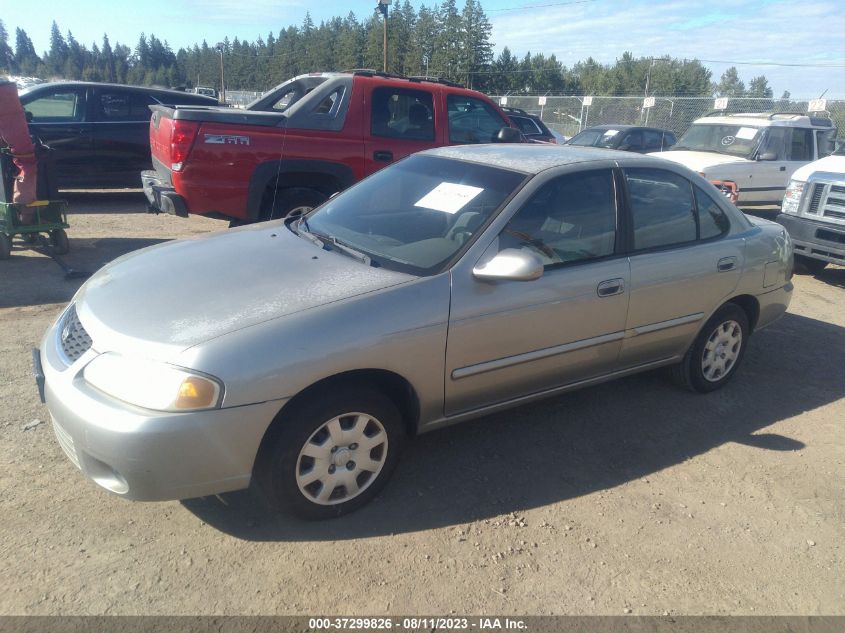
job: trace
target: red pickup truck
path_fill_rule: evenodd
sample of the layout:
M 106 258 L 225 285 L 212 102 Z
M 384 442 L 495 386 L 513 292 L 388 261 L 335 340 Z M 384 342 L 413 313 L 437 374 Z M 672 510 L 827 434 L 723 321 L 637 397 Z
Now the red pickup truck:
M 230 219 L 236 223 L 267 220 L 306 212 L 331 196 L 390 163 L 423 149 L 451 144 L 523 141 L 523 137 L 498 107 L 485 95 L 447 82 L 391 76 L 369 71 L 346 73 L 319 73 L 299 76 L 283 84 L 243 110 L 227 108 L 151 106 L 150 141 L 155 170 L 140 174 L 151 211 L 186 216 L 190 213 Z

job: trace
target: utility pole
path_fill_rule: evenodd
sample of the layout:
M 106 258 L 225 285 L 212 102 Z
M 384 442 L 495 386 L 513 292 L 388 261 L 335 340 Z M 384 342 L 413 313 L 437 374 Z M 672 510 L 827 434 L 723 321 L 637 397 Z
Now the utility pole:
M 379 0 L 377 9 L 383 16 L 383 71 L 387 74 L 388 66 L 388 7 L 391 3 L 391 0 Z
M 220 102 L 225 104 L 226 98 L 225 94 L 224 71 L 224 58 L 223 60 L 224 48 L 223 43 L 218 43 L 217 48 L 220 55 L 220 74 L 221 78 L 220 82 L 221 90 L 221 95 Z

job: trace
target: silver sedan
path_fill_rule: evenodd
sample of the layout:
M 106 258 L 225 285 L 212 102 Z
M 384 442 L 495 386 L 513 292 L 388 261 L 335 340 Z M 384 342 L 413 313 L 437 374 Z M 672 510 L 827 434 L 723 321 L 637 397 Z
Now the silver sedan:
M 375 174 L 302 218 L 253 225 L 212 235 L 154 246 L 110 262 L 84 285 L 45 336 L 34 359 L 58 441 L 72 462 L 96 484 L 125 498 L 143 500 L 179 499 L 254 487 L 277 507 L 311 518 L 333 517 L 361 506 L 378 493 L 399 461 L 402 445 L 409 436 L 580 387 L 666 365 L 679 383 L 697 392 L 713 392 L 735 376 L 752 333 L 784 314 L 792 294 L 792 247 L 787 233 L 778 224 L 745 217 L 699 175 L 661 159 L 599 149 L 547 146 L 493 145 L 443 148 L 417 154 Z

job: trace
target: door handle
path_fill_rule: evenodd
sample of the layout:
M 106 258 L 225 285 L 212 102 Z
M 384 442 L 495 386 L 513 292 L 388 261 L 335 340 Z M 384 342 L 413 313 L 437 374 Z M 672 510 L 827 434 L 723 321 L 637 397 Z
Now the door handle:
M 783 172 L 784 171 L 786 170 L 786 167 L 784 166 L 780 166 L 779 171 Z
M 718 272 L 724 272 L 732 270 L 736 268 L 737 258 L 733 256 L 729 257 L 724 257 L 718 260 L 717 267 Z
M 598 284 L 597 289 L 597 293 L 599 297 L 605 297 L 617 295 L 624 292 L 624 280 L 620 278 L 613 279 L 604 281 Z
M 390 151 L 380 150 L 382 151 L 375 151 L 373 154 L 373 158 L 378 161 L 385 162 L 393 162 L 393 153 Z

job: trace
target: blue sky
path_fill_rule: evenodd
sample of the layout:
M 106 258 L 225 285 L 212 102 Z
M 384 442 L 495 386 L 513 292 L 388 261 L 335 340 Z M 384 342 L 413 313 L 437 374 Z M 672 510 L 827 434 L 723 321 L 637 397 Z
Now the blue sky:
M 747 81 L 755 75 L 766 74 L 777 96 L 785 89 L 797 97 L 815 97 L 828 89 L 827 96 L 845 98 L 845 11 L 841 0 L 815 0 L 811 3 L 792 0 L 734 0 L 710 3 L 693 0 L 584 0 L 562 4 L 568 0 L 481 0 L 491 22 L 496 53 L 506 45 L 519 56 L 529 51 L 556 54 L 567 66 L 589 56 L 610 63 L 628 49 L 636 56 L 671 56 L 712 60 L 816 64 L 827 67 L 792 67 L 739 64 L 740 77 Z M 204 40 L 213 43 L 226 36 L 252 40 L 290 24 L 300 24 L 308 10 L 315 22 L 353 10 L 360 19 L 370 16 L 376 0 L 357 0 L 352 3 L 327 0 L 316 4 L 302 0 L 74 0 L 29 0 L 0 0 L 0 15 L 13 39 L 15 26 L 25 28 L 40 55 L 48 46 L 51 21 L 56 20 L 64 33 L 68 30 L 88 46 L 107 32 L 111 40 L 134 46 L 141 31 L 167 40 L 174 49 Z M 705 62 L 717 78 L 730 64 Z

